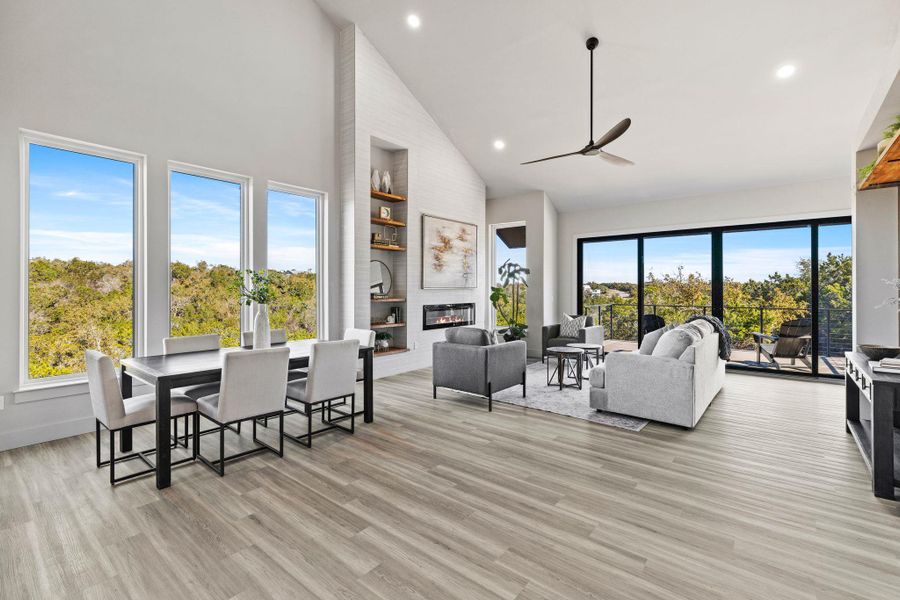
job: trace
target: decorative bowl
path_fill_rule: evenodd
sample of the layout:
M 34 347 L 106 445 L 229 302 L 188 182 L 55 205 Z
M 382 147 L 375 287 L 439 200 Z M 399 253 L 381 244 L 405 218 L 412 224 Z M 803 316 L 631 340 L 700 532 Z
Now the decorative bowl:
M 862 344 L 858 346 L 858 351 L 866 355 L 871 361 L 879 361 L 885 358 L 893 358 L 900 355 L 900 348 L 896 347 L 892 347 L 870 344 Z

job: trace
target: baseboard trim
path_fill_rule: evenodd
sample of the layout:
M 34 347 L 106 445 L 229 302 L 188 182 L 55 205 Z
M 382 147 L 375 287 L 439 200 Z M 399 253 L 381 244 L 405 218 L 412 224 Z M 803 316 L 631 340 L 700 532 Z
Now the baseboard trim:
M 21 429 L 0 433 L 0 451 L 4 451 L 87 433 L 93 431 L 95 427 L 95 420 L 93 416 L 87 416 L 60 422 L 51 423 L 29 428 Z

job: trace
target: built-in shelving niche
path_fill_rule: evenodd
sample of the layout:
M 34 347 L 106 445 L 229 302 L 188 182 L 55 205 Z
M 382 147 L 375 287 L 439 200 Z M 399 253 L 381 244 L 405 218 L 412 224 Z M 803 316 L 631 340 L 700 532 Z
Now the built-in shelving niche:
M 406 301 L 408 276 L 407 235 L 410 199 L 408 195 L 408 150 L 390 142 L 372 137 L 370 149 L 370 188 L 372 171 L 376 168 L 381 174 L 386 170 L 390 173 L 392 182 L 390 194 L 373 190 L 370 194 L 370 259 L 383 261 L 390 268 L 393 278 L 390 299 L 374 300 L 370 303 L 370 320 L 376 332 L 389 332 L 393 337 L 390 350 L 376 356 L 384 356 L 406 351 L 408 347 L 407 324 L 409 318 Z M 396 324 L 388 327 L 384 324 L 393 307 L 400 307 L 403 324 Z M 371 241 L 371 235 L 377 232 L 386 238 L 380 242 Z M 391 212 L 389 219 L 380 214 L 381 207 L 389 208 Z M 391 239 L 396 234 L 396 240 Z

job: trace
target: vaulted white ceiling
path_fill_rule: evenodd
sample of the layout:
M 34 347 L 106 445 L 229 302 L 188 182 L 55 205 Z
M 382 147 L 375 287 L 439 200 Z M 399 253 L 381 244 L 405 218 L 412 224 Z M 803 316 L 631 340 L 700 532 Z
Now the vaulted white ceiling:
M 882 67 L 879 58 L 893 46 L 900 22 L 900 3 L 896 0 L 762 0 L 748 1 L 652 0 L 318 0 L 338 24 L 356 23 L 482 176 L 492 197 L 533 189 L 545 190 L 562 211 L 849 175 L 853 138 Z M 578 149 L 588 141 L 588 54 L 583 41 L 592 34 L 601 40 L 595 55 L 595 138 L 626 115 L 634 120 L 631 130 L 607 149 L 637 162 L 636 167 L 613 167 L 596 158 L 577 156 L 524 167 L 519 162 Z M 797 66 L 794 78 L 778 80 L 773 71 L 786 62 Z M 406 27 L 406 15 L 416 13 L 423 23 L 417 31 Z M 491 144 L 495 138 L 505 139 L 507 149 L 498 153 Z

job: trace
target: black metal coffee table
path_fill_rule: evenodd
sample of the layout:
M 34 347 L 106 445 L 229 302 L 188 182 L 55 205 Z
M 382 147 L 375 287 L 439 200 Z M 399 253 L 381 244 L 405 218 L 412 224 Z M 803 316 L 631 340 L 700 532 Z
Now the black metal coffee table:
M 561 391 L 564 387 L 569 387 L 582 389 L 582 357 L 584 352 L 581 348 L 565 347 L 551 347 L 547 349 L 548 360 L 547 363 L 547 386 L 558 385 Z M 550 370 L 550 365 L 553 361 L 553 357 L 556 357 L 556 364 L 551 374 Z M 554 384 L 554 376 L 557 380 Z M 572 382 L 567 382 L 568 378 Z
M 603 344 L 585 343 L 569 343 L 566 347 L 582 349 L 584 352 L 583 357 L 584 369 L 588 370 L 600 364 L 600 362 L 605 360 L 605 353 Z

